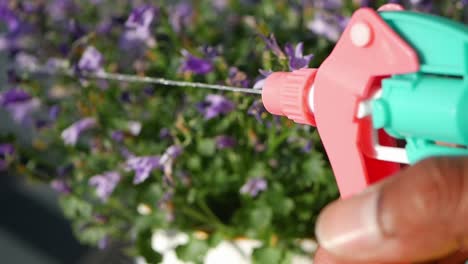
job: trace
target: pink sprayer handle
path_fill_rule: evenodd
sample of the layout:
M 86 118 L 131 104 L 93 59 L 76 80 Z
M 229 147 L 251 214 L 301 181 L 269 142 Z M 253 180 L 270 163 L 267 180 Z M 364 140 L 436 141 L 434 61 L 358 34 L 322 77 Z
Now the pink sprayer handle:
M 362 191 L 369 186 L 393 174 L 401 169 L 399 164 L 375 159 L 376 154 L 373 148 L 372 132 L 373 128 L 370 118 L 357 118 L 359 103 L 370 98 L 380 88 L 382 79 L 398 74 L 417 72 L 420 66 L 417 54 L 380 16 L 376 11 L 364 7 L 355 12 L 340 39 L 331 54 L 322 64 L 319 69 L 303 69 L 288 73 L 274 73 L 267 78 L 262 93 L 262 98 L 266 109 L 272 114 L 286 116 L 297 123 L 316 126 L 330 161 L 342 198 L 346 198 Z M 382 145 L 397 147 L 397 140 L 380 131 L 379 140 Z
M 359 103 L 363 100 L 369 99 L 380 86 L 381 80 L 392 75 L 417 72 L 420 66 L 417 54 L 411 46 L 407 43 L 372 9 L 363 8 L 355 12 L 331 54 L 318 69 L 303 69 L 290 73 L 274 73 L 267 78 L 262 94 L 262 99 L 266 109 L 272 114 L 285 116 L 297 123 L 316 126 L 330 161 L 342 198 L 346 198 L 362 191 L 369 186 L 401 170 L 400 164 L 373 159 L 371 133 L 372 127 L 370 119 L 358 119 L 356 116 Z M 388 146 L 396 146 L 396 140 L 383 132 L 379 135 L 380 142 Z M 319 253 L 319 264 L 332 264 L 331 259 L 324 253 Z M 379 10 L 402 10 L 400 6 L 386 5 Z

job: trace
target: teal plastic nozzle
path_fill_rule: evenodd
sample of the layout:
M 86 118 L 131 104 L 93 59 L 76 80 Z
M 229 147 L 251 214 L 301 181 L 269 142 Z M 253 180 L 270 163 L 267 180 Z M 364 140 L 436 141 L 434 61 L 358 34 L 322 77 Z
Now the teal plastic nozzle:
M 402 75 L 387 79 L 382 82 L 382 96 L 372 102 L 372 114 L 373 124 L 376 129 L 382 128 L 391 135 L 397 138 L 408 140 L 407 153 L 411 163 L 430 156 L 468 155 L 468 150 L 438 146 L 434 142 L 441 142 L 451 144 L 468 146 L 468 84 L 463 78 L 417 74 Z

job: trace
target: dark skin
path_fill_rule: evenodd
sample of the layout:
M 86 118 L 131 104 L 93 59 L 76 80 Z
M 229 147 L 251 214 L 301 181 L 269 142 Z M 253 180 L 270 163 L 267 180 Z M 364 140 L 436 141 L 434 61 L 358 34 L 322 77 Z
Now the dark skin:
M 398 263 L 425 263 L 464 264 L 468 259 L 468 158 L 460 158 L 434 158 L 423 161 L 413 166 L 405 168 L 399 173 L 371 187 L 363 193 L 347 199 L 336 201 L 323 210 L 317 224 L 317 235 L 321 247 L 315 257 L 315 263 L 319 264 Z

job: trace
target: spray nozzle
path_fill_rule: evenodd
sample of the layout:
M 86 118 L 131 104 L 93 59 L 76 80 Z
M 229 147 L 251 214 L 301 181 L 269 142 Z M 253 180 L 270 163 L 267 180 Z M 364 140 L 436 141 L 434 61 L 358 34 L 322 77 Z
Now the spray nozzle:
M 262 92 L 262 101 L 267 111 L 273 114 L 287 117 L 297 123 L 311 125 L 315 126 L 315 119 L 313 111 L 313 98 L 312 89 L 317 69 L 301 69 L 291 72 L 276 72 L 272 74 L 266 79 Z

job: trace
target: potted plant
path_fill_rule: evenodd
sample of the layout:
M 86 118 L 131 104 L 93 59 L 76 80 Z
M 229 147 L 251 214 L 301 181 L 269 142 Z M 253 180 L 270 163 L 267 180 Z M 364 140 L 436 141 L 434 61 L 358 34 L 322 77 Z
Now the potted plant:
M 301 126 L 266 113 L 258 96 L 238 93 L 224 93 L 186 87 L 180 88 L 134 81 L 140 77 L 149 76 L 177 80 L 223 84 L 250 89 L 261 89 L 263 79 L 272 71 L 286 71 L 319 65 L 333 47 L 353 10 L 361 4 L 354 1 L 275 1 L 159 1 L 157 5 L 140 1 L 109 0 L 93 1 L 56 1 L 26 3 L 11 1 L 0 4 L 0 20 L 5 26 L 0 36 L 0 50 L 4 59 L 9 59 L 9 67 L 0 73 L 1 87 L 2 128 L 0 132 L 0 169 L 15 171 L 33 181 L 46 181 L 61 194 L 60 203 L 80 242 L 103 248 L 114 242 L 128 242 L 126 253 L 143 258 L 146 263 L 158 263 L 164 258 L 161 241 L 170 230 L 184 235 L 184 240 L 172 249 L 179 260 L 202 264 L 210 250 L 230 242 L 254 242 L 246 252 L 255 263 L 288 263 L 299 254 L 312 254 L 304 249 L 304 241 L 313 241 L 315 220 L 320 210 L 339 195 L 315 128 Z M 124 73 L 134 77 L 101 79 L 88 76 L 106 73 Z M 453 10 L 452 16 L 458 16 L 461 11 Z

